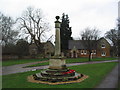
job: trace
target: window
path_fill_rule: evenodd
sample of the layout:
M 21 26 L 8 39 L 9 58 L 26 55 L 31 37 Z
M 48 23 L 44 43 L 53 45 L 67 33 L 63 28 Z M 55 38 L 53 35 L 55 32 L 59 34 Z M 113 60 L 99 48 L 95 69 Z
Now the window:
M 93 54 L 96 54 L 96 50 L 93 50 Z
M 102 43 L 101 48 L 105 48 L 105 44 L 103 44 Z
M 82 54 L 86 55 L 87 54 L 87 50 L 81 50 L 81 54 L 84 55 Z
M 81 50 L 81 54 L 83 54 L 83 50 Z
M 106 56 L 106 52 L 102 52 L 101 55 L 102 56 Z
M 85 56 L 87 53 L 87 51 L 85 49 L 84 52 Z

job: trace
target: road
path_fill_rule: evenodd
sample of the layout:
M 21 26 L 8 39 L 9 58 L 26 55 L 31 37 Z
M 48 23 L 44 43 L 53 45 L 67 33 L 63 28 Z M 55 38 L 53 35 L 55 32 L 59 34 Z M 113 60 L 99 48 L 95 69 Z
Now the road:
M 30 67 L 29 68 L 22 68 L 29 65 L 33 65 L 33 64 L 42 63 L 42 62 L 33 62 L 34 63 L 18 64 L 18 65 L 12 65 L 12 66 L 4 66 L 4 67 L 0 67 L 0 70 L 2 70 L 2 72 L 0 72 L 0 75 L 8 75 L 8 74 L 14 74 L 14 73 L 27 72 L 27 71 L 33 71 L 37 69 L 45 69 L 49 67 L 47 64 L 46 66 Z M 83 65 L 83 64 L 105 63 L 105 62 L 118 62 L 118 60 L 107 60 L 107 61 L 91 61 L 92 62 L 70 63 L 70 64 L 67 64 L 68 68 L 69 66 L 75 66 L 75 65 Z M 46 61 L 44 61 L 45 63 Z M 2 69 L 1 69 L 2 68 Z

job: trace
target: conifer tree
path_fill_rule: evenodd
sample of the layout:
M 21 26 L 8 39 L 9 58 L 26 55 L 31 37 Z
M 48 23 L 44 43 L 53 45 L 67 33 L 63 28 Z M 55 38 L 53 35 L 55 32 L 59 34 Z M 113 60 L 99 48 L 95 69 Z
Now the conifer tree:
M 69 27 L 69 22 L 70 24 L 69 19 L 69 18 L 67 14 L 65 15 L 63 12 L 61 26 L 60 30 L 61 40 L 61 48 L 62 52 L 63 52 L 68 49 L 68 41 L 71 40 L 72 40 L 71 33 L 72 35 L 71 27 Z

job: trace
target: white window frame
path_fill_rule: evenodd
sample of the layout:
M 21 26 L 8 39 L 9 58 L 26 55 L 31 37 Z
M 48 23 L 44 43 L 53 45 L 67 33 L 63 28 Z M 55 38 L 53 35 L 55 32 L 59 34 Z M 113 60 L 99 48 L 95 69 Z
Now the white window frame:
M 87 53 L 87 50 L 84 50 L 84 55 L 88 54 Z
M 105 47 L 105 44 L 102 44 L 101 47 L 102 48 L 106 48 Z M 103 46 L 104 46 L 104 47 L 103 47 Z
M 84 53 L 84 50 L 81 50 L 81 55 L 85 54 Z
M 96 50 L 93 50 L 93 54 L 96 54 Z
M 101 55 L 102 56 L 106 56 L 106 52 L 102 52 Z

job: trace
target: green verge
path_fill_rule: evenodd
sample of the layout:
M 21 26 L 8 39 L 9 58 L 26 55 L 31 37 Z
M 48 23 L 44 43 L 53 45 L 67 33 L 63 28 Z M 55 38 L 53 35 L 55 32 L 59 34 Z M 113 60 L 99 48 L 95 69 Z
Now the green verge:
M 87 62 L 88 60 L 88 58 L 69 58 L 71 59 L 66 59 L 66 63 L 74 63 Z M 117 58 L 112 57 L 109 57 L 105 58 L 94 58 L 90 61 L 98 61 L 111 60 L 115 60 Z M 25 65 L 25 69 L 27 67 L 35 67 L 39 66 L 48 65 L 50 63 L 48 62 L 43 62 L 45 63 L 40 63 L 32 65 L 26 66 Z
M 2 61 L 2 66 L 8 66 L 12 65 L 21 64 L 33 62 L 44 61 L 49 59 L 45 58 L 43 59 L 22 59 L 12 60 Z
M 85 62 L 89 61 L 88 58 L 78 58 L 74 59 L 73 57 L 73 59 L 71 58 L 69 59 L 67 59 L 66 62 L 69 63 L 74 63 L 81 62 Z M 106 57 L 104 58 L 94 58 L 90 60 L 93 61 L 99 61 L 110 60 L 114 60 L 118 58 L 112 57 Z
M 27 77 L 30 75 L 40 72 L 40 70 L 36 71 L 32 71 L 21 73 L 7 75 L 3 75 L 2 80 L 3 78 L 2 86 L 3 84 L 3 88 L 93 88 L 97 86 L 95 85 L 98 85 L 104 78 L 112 69 L 114 67 L 117 65 L 117 62 L 111 62 L 109 63 L 90 64 L 84 65 L 72 66 L 68 68 L 76 70 L 76 72 L 84 74 L 89 76 L 90 77 L 86 79 L 82 82 L 78 83 L 67 84 L 61 85 L 50 85 L 44 84 L 32 83 L 27 81 Z

